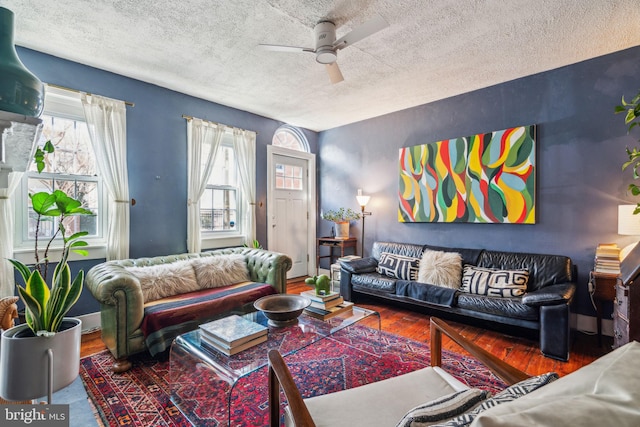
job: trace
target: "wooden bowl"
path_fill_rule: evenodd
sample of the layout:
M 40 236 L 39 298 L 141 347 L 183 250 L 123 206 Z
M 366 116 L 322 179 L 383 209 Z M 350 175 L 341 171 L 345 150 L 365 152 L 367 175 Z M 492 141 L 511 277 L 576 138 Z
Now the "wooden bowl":
M 262 312 L 269 320 L 270 325 L 278 327 L 296 324 L 302 311 L 311 304 L 311 300 L 303 295 L 280 294 L 275 294 L 263 297 L 255 301 L 253 305 L 258 310 Z

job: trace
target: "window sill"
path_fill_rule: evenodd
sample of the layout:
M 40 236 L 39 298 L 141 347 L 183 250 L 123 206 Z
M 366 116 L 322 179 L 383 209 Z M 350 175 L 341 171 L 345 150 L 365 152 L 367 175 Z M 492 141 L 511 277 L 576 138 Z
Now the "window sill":
M 89 252 L 88 256 L 84 256 L 71 251 L 69 255 L 69 261 L 76 261 L 102 259 L 106 258 L 106 245 L 97 243 L 97 244 L 87 246 L 82 248 Z M 14 248 L 13 258 L 27 265 L 34 263 L 34 252 L 33 248 L 22 247 L 20 248 Z M 49 258 L 50 262 L 59 262 L 62 255 L 62 247 L 53 247 L 49 249 Z M 42 250 L 40 252 L 41 259 L 43 259 Z
M 242 246 L 244 243 L 244 236 L 239 235 L 235 234 L 231 235 L 227 234 L 226 235 L 214 236 L 201 236 L 201 246 L 202 250 L 214 249 L 230 247 L 238 246 Z

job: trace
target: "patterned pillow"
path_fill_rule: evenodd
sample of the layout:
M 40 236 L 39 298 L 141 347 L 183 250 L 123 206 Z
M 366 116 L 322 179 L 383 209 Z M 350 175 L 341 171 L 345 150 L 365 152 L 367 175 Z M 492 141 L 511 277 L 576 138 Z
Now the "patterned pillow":
M 418 272 L 419 259 L 411 257 L 393 254 L 386 252 L 382 252 L 378 263 L 377 270 L 378 273 L 397 279 L 406 280 L 416 280 Z
M 462 269 L 462 258 L 459 253 L 451 252 L 436 251 L 427 249 L 424 252 L 420 261 L 417 282 L 425 283 L 455 289 L 459 288 L 461 283 Z
M 523 396 L 537 389 L 558 379 L 558 375 L 554 372 L 548 373 L 526 379 L 507 388 L 501 392 L 490 398 L 485 400 L 477 406 L 471 410 L 447 421 L 440 424 L 432 424 L 431 427 L 465 427 L 470 425 L 473 421 L 481 412 L 501 404 L 510 402 Z
M 449 394 L 420 405 L 410 410 L 397 425 L 396 427 L 420 427 L 429 425 L 435 422 L 446 420 L 453 417 L 461 414 L 471 409 L 489 396 L 489 392 L 478 389 L 468 389 Z
M 525 270 L 501 270 L 478 267 L 470 265 L 465 265 L 463 270 L 462 284 L 459 291 L 470 293 L 498 297 L 516 297 L 521 296 L 526 292 L 529 273 Z

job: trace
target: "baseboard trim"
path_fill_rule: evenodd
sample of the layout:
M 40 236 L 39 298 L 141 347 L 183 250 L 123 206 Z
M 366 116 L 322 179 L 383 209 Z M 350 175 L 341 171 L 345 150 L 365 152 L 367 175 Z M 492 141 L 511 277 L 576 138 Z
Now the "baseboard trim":
M 89 313 L 84 315 L 76 316 L 72 316 L 78 318 L 82 321 L 82 333 L 93 332 L 93 331 L 101 329 L 101 321 L 99 312 L 95 312 L 93 313 Z
M 579 314 L 572 313 L 571 318 L 571 328 L 584 332 L 588 333 L 597 334 L 597 319 L 596 317 Z M 613 319 L 602 319 L 602 335 L 607 336 L 613 337 Z

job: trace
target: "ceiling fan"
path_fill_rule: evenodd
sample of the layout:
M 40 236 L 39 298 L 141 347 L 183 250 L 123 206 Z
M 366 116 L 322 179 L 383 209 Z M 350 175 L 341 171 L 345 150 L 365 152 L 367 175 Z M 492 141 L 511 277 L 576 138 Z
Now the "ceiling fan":
M 347 47 L 389 26 L 389 25 L 381 16 L 378 15 L 357 27 L 336 41 L 336 27 L 334 23 L 326 20 L 318 22 L 314 28 L 315 44 L 315 48 L 265 44 L 258 45 L 266 50 L 281 52 L 308 52 L 315 53 L 317 62 L 325 65 L 332 83 L 338 83 L 344 80 L 337 63 L 337 51 Z

